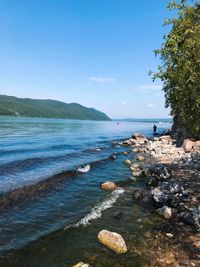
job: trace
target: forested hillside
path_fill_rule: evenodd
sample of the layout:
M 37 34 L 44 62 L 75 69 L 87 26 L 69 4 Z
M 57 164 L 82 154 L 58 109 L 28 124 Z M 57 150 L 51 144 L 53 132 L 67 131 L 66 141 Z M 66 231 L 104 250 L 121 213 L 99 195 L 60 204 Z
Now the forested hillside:
M 63 102 L 54 100 L 42 100 L 23 98 L 19 98 L 11 96 L 0 95 L 0 115 L 22 116 L 23 117 L 34 117 L 57 118 L 71 119 L 90 120 L 110 120 L 110 118 L 105 114 L 95 109 L 91 108 L 87 108 L 77 103 L 73 103 L 67 104 Z

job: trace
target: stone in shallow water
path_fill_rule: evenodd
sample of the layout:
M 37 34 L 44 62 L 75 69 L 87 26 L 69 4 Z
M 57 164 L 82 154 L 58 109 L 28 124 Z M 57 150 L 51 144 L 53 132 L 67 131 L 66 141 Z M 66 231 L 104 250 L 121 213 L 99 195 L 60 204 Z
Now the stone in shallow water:
M 107 181 L 103 183 L 102 182 L 101 187 L 102 189 L 112 191 L 116 189 L 117 187 L 117 186 L 114 182 L 110 181 Z
M 98 235 L 98 240 L 104 245 L 118 254 L 126 253 L 127 251 L 127 247 L 125 242 L 121 235 L 114 232 L 111 232 L 107 230 L 101 230 Z
M 125 164 L 130 165 L 131 165 L 131 161 L 128 159 L 127 158 L 124 162 Z

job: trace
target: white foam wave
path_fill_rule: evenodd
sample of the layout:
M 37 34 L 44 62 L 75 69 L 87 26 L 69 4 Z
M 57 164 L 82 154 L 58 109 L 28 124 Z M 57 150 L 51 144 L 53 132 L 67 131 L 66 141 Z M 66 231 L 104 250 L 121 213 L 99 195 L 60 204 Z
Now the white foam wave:
M 112 192 L 106 199 L 94 206 L 89 214 L 88 214 L 79 221 L 73 225 L 69 225 L 64 228 L 64 230 L 69 229 L 67 228 L 73 227 L 78 228 L 76 227 L 82 226 L 86 227 L 88 225 L 94 220 L 101 217 L 102 216 L 102 212 L 107 209 L 112 207 L 115 202 L 116 202 L 120 195 L 120 194 L 124 193 L 125 190 L 122 188 L 118 188 Z

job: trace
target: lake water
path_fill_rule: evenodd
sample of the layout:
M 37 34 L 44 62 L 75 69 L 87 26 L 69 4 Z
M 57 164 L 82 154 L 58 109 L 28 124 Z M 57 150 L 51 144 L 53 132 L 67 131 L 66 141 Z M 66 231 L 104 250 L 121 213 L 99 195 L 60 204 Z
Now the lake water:
M 45 242 L 54 234 L 52 246 L 56 250 L 58 239 L 55 235 L 61 229 L 67 232 L 69 229 L 87 226 L 94 220 L 101 222 L 102 214 L 106 213 L 108 208 L 116 206 L 123 192 L 123 188 L 110 193 L 102 191 L 98 185 L 107 180 L 112 180 L 118 183 L 124 183 L 129 175 L 129 170 L 121 163 L 125 156 L 121 152 L 126 148 L 113 145 L 113 141 L 130 137 L 133 132 L 140 132 L 151 136 L 153 123 L 157 123 L 159 132 L 171 126 L 169 122 L 141 120 L 135 122 L 109 121 L 104 122 L 94 121 L 88 121 L 28 118 L 0 117 L 0 197 L 1 201 L 0 218 L 0 228 L 1 232 L 0 251 L 3 260 L 0 266 L 68 266 L 61 255 L 59 263 L 49 263 L 50 254 L 43 259 L 43 263 L 34 261 L 27 263 L 23 253 L 18 253 L 18 263 L 12 259 L 17 257 L 15 253 L 11 260 L 7 262 L 8 252 L 15 250 L 23 251 L 24 247 L 36 242 L 42 238 L 47 238 Z M 91 170 L 87 173 L 76 173 L 77 168 L 87 163 L 91 164 Z M 76 249 L 76 242 L 71 244 L 71 238 L 67 235 L 64 242 L 68 242 Z M 109 160 L 114 152 L 117 156 L 117 160 Z M 84 233 L 80 234 L 76 232 L 73 238 L 80 236 L 84 237 Z M 71 261 L 75 260 L 77 254 L 73 251 Z M 58 250 L 56 253 L 53 258 L 57 257 Z

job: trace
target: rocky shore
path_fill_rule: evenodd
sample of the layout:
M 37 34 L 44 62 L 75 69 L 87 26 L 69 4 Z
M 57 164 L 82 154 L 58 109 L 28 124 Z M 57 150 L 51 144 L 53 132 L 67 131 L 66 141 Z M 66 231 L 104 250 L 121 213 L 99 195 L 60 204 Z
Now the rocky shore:
M 145 198 L 154 208 L 156 213 L 165 220 L 161 228 L 158 227 L 158 232 L 156 246 L 154 243 L 154 264 L 149 266 L 190 266 L 195 267 L 200 266 L 200 141 L 194 142 L 188 139 L 184 141 L 182 147 L 176 147 L 176 140 L 173 140 L 170 135 L 164 135 L 151 139 L 151 140 L 140 134 L 134 134 L 131 138 L 123 142 L 115 143 L 114 146 L 126 146 L 128 150 L 123 153 L 128 157 L 124 162 L 130 170 L 132 183 L 141 179 L 145 179 L 147 187 L 140 189 L 133 189 L 132 194 L 133 201 L 143 201 Z M 117 233 L 113 233 L 106 230 L 99 231 L 98 239 L 101 243 L 118 254 L 123 253 L 129 250 L 122 236 Z M 100 187 L 104 190 L 115 190 L 118 186 L 111 181 L 106 181 Z M 80 263 L 73 266 L 91 266 L 88 264 Z M 116 216 L 124 216 L 120 210 Z M 134 151 L 134 157 L 129 153 Z
M 188 139 L 184 141 L 182 147 L 176 147 L 176 140 L 173 140 L 170 135 L 165 135 L 148 140 L 146 137 L 139 134 L 134 134 L 131 138 L 125 141 L 124 145 L 132 147 L 134 152 L 138 153 L 136 159 L 144 161 L 142 164 L 131 164 L 129 169 L 133 170 L 132 176 L 138 178 L 146 175 L 146 181 L 148 185 L 147 191 L 141 190 L 133 190 L 133 199 L 140 199 L 148 197 L 158 214 L 164 218 L 166 222 L 161 230 L 160 242 L 158 242 L 158 247 L 162 250 L 160 246 L 163 246 L 168 250 L 172 251 L 167 261 L 162 262 L 162 255 L 158 253 L 155 266 L 200 266 L 200 141 L 194 142 Z

